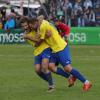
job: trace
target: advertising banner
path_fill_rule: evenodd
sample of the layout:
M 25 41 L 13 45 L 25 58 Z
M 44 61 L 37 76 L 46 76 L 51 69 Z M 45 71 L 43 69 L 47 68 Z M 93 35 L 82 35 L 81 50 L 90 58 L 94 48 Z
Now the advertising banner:
M 72 27 L 70 33 L 69 40 L 69 44 L 87 44 L 92 45 L 92 44 L 96 45 L 100 44 L 100 28 L 98 27 Z M 0 30 L 0 44 L 14 44 L 15 43 L 20 44 L 25 43 L 25 40 L 22 38 L 23 32 L 21 29 L 14 29 L 16 30 L 11 30 L 8 32 L 5 30 Z
M 85 28 L 81 27 L 83 28 L 78 27 L 74 27 L 72 28 L 71 29 L 71 30 L 69 38 L 69 43 L 72 44 L 100 44 L 100 27 L 83 27 Z
M 5 30 L 0 30 L 0 44 L 7 44 L 20 43 L 25 43 L 25 41 L 22 37 L 23 33 L 22 30 L 18 29 L 14 30 L 10 30 L 9 32 Z

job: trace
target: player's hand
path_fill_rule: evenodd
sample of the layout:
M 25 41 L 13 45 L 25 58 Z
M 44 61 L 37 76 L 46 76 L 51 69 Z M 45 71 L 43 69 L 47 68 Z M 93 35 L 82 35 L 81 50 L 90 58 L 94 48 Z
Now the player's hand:
M 35 38 L 37 39 L 40 39 L 40 34 L 35 34 Z
M 51 35 L 52 34 L 51 31 L 46 31 L 46 38 L 49 38 Z
M 24 34 L 23 37 L 25 39 L 30 39 L 31 38 L 28 34 Z
M 38 42 L 37 42 L 35 43 L 35 47 L 37 47 L 41 44 Z
M 41 39 L 36 42 L 35 43 L 35 47 L 37 47 L 41 45 L 41 44 L 44 40 Z

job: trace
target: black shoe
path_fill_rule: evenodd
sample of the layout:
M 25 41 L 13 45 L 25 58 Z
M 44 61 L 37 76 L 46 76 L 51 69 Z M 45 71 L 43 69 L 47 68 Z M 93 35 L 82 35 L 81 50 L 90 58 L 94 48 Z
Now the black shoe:
M 54 86 L 49 86 L 48 90 L 47 91 L 47 92 L 51 92 L 54 91 Z

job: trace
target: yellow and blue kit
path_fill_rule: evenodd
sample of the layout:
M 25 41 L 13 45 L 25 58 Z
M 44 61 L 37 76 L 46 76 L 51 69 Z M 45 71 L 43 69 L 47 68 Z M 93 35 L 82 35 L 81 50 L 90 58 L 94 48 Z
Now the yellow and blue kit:
M 51 50 L 48 45 L 47 43 L 43 42 L 37 47 L 35 47 L 35 42 L 31 41 L 32 40 L 27 40 L 28 43 L 32 45 L 34 49 L 33 54 L 35 57 L 34 56 L 35 60 L 34 63 L 37 64 L 41 64 L 42 60 L 42 59 L 47 58 L 49 59 L 51 54 Z M 34 37 L 36 33 L 35 31 L 32 31 L 28 33 L 29 36 Z
M 63 65 L 61 66 L 65 66 L 71 63 L 70 55 L 68 45 L 67 47 L 66 43 L 61 37 L 56 29 L 51 25 L 50 24 L 48 21 L 44 20 L 43 21 L 40 27 L 41 40 L 42 39 L 44 39 L 48 45 L 49 45 L 53 52 L 51 58 L 50 57 L 50 62 L 56 62 L 56 61 L 60 63 L 61 64 Z M 51 36 L 47 38 L 46 37 L 46 32 L 47 32 L 50 31 L 51 32 Z

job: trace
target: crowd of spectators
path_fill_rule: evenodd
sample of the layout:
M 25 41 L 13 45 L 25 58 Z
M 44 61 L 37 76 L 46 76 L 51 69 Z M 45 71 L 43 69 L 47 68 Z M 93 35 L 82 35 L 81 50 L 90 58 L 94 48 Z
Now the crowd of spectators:
M 4 30 L 11 29 L 20 28 L 20 22 L 23 17 L 22 15 L 18 15 L 18 13 L 16 13 L 14 9 L 10 9 L 11 11 L 9 13 L 5 11 L 7 10 L 5 8 L 1 8 L 0 11 L 0 29 L 6 29 Z
M 78 27 L 82 26 L 80 27 L 85 26 L 95 26 L 99 25 L 100 19 L 100 0 L 50 0 L 48 4 L 49 4 L 48 10 L 49 14 L 49 18 L 52 19 L 53 19 L 53 17 L 57 16 L 59 18 L 70 26 L 78 26 Z M 50 7 L 50 11 L 49 9 Z
M 100 24 L 100 0 L 48 0 L 48 2 L 44 4 L 45 8 L 44 10 L 45 10 L 44 14 L 46 13 L 48 14 L 47 18 L 52 21 L 53 21 L 54 18 L 58 18 L 59 19 L 63 22 L 69 25 L 70 26 L 84 27 L 85 26 L 99 26 Z M 4 7 L 2 8 L 0 8 L 0 29 L 6 29 L 4 30 L 11 29 L 20 28 L 20 22 L 24 15 L 17 15 L 19 14 L 14 11 L 16 10 L 11 8 L 11 10 L 9 14 Z

